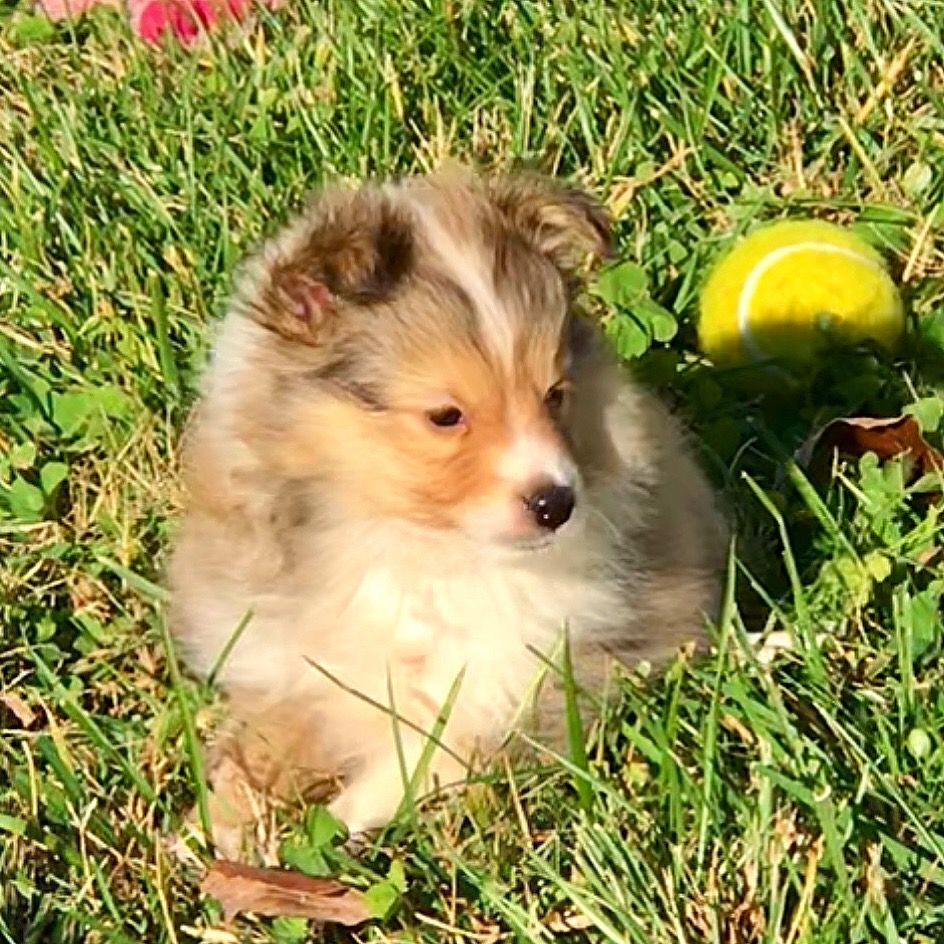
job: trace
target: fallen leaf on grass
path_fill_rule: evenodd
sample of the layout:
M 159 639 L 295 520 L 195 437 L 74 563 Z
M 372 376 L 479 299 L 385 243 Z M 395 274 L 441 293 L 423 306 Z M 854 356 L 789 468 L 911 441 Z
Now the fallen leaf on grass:
M 24 701 L 21 697 L 11 692 L 0 694 L 0 701 L 17 719 L 22 724 L 24 728 L 30 728 L 36 719 L 36 714 Z
M 819 430 L 815 431 L 797 452 L 797 461 L 818 473 L 824 472 L 834 450 L 844 456 L 858 457 L 872 451 L 881 461 L 907 454 L 914 463 L 916 473 L 920 475 L 944 471 L 944 455 L 926 441 L 914 416 L 906 414 L 889 418 L 851 417 L 834 420 Z
M 242 911 L 251 911 L 258 915 L 304 917 L 351 926 L 367 921 L 373 916 L 362 892 L 349 887 L 334 879 L 309 877 L 300 873 L 281 869 L 255 867 L 227 860 L 217 860 L 211 867 L 201 883 L 201 891 L 219 900 L 227 919 Z
M 239 944 L 239 939 L 231 932 L 216 928 L 200 928 L 183 925 L 180 929 L 182 932 L 204 944 Z
M 571 931 L 585 930 L 593 926 L 593 920 L 583 914 L 567 911 L 562 912 L 552 912 L 545 921 L 546 928 L 555 933 L 564 934 Z

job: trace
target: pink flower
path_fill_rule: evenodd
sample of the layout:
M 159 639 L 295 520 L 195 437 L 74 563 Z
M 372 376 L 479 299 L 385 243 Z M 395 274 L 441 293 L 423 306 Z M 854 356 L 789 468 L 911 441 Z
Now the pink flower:
M 254 1 L 270 9 L 280 6 L 280 0 L 123 0 L 82 0 L 37 0 L 38 8 L 52 20 L 57 21 L 75 17 L 97 6 L 127 6 L 133 32 L 147 42 L 157 44 L 170 34 L 185 46 L 192 45 L 202 33 L 210 30 L 221 20 L 241 22 L 249 15 Z
M 206 0 L 130 0 L 129 7 L 132 30 L 147 42 L 158 43 L 169 33 L 184 45 L 191 45 L 200 35 L 202 31 L 211 29 L 218 19 L 218 8 Z
M 121 6 L 121 0 L 38 0 L 38 8 L 51 20 L 56 22 L 76 17 L 95 6 Z

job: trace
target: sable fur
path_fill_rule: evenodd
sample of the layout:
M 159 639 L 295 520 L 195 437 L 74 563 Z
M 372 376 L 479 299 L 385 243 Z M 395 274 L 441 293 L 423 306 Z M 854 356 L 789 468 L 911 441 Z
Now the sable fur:
M 185 473 L 190 500 L 170 566 L 173 626 L 193 670 L 208 674 L 247 611 L 253 614 L 219 674 L 234 718 L 227 743 L 257 787 L 304 787 L 309 774 L 337 773 L 345 784 L 333 807 L 354 831 L 381 825 L 396 811 L 404 785 L 389 711 L 392 694 L 405 761 L 415 764 L 454 683 L 459 690 L 431 770 L 442 781 L 460 779 L 473 755 L 495 751 L 517 723 L 552 741 L 560 732 L 560 687 L 552 671 L 540 685 L 541 653 L 553 659 L 566 625 L 579 683 L 594 693 L 604 688 L 612 659 L 661 661 L 686 641 L 699 639 L 706 614 L 713 614 L 725 538 L 712 495 L 667 410 L 615 368 L 574 302 L 581 260 L 609 251 L 606 215 L 586 194 L 535 176 L 484 179 L 456 171 L 402 183 L 325 192 L 246 263 L 224 323 L 185 447 Z M 528 489 L 559 476 L 573 482 L 578 497 L 573 519 L 552 536 L 538 532 L 519 506 Z M 463 421 L 456 429 L 433 428 L 429 413 L 461 404 Z M 552 407 L 547 392 L 560 385 L 564 404 Z

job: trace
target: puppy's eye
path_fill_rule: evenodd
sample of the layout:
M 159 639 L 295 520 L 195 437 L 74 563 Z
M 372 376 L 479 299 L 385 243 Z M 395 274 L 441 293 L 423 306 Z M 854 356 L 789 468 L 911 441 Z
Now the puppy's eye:
M 559 411 L 563 405 L 565 398 L 565 390 L 563 386 L 559 384 L 550 388 L 545 395 L 544 402 L 548 409 L 553 413 Z
M 426 415 L 430 423 L 435 426 L 441 428 L 457 427 L 464 422 L 464 417 L 462 411 L 458 408 L 453 406 L 449 406 L 428 411 Z

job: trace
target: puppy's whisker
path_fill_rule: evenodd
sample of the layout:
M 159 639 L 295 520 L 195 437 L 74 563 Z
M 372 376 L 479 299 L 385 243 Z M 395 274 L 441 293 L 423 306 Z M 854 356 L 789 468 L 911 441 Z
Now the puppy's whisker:
M 623 532 L 617 524 L 605 513 L 600 509 L 591 504 L 586 509 L 590 518 L 600 521 L 607 529 L 611 537 L 618 541 L 623 538 Z

